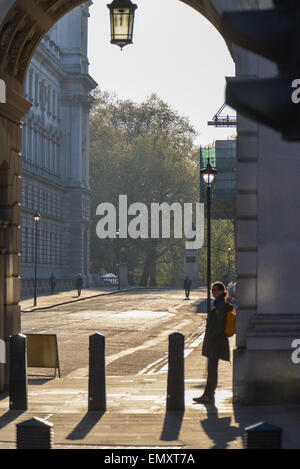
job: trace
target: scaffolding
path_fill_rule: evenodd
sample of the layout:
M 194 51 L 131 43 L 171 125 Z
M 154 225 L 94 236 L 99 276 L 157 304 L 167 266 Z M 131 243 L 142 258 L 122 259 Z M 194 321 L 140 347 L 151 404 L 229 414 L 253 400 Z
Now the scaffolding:
M 225 128 L 228 127 L 236 127 L 237 123 L 237 121 L 236 116 L 232 116 L 228 115 L 224 116 L 221 115 L 227 105 L 225 102 L 216 114 L 211 121 L 208 122 L 208 126 L 221 127 Z

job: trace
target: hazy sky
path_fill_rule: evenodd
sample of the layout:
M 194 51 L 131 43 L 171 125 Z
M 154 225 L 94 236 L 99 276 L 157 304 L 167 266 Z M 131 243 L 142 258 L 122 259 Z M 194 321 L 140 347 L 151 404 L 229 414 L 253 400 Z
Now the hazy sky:
M 138 6 L 135 19 L 134 44 L 125 47 L 122 51 L 118 46 L 110 44 L 109 10 L 106 5 L 111 1 L 95 0 L 90 10 L 91 16 L 89 23 L 89 45 L 90 73 L 102 88 L 115 92 L 121 98 L 127 98 L 139 103 L 155 92 L 174 109 L 188 118 L 199 134 L 196 143 L 203 145 L 235 134 L 235 128 L 219 129 L 207 126 L 207 121 L 212 119 L 225 100 L 225 76 L 235 76 L 235 67 L 224 40 L 214 27 L 200 14 L 190 7 L 177 0 L 135 0 Z

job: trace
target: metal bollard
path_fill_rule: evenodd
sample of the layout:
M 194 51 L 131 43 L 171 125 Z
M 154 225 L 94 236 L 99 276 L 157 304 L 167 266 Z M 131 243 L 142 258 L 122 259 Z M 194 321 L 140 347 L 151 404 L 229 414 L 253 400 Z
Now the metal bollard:
M 53 424 L 42 419 L 35 417 L 31 419 L 20 423 L 16 425 L 17 429 L 17 449 L 52 449 L 53 428 Z
M 245 449 L 281 449 L 282 429 L 266 422 L 261 422 L 245 428 L 244 444 Z
M 10 337 L 10 365 L 9 388 L 9 404 L 10 410 L 27 410 L 27 386 L 26 363 L 26 336 L 20 334 Z
M 185 407 L 184 386 L 184 335 L 178 333 L 174 333 L 169 336 L 169 350 L 168 371 L 167 394 L 167 411 L 184 411 Z
M 88 403 L 88 411 L 106 411 L 106 395 L 105 372 L 105 337 L 98 333 L 90 336 L 89 347 L 89 380 Z

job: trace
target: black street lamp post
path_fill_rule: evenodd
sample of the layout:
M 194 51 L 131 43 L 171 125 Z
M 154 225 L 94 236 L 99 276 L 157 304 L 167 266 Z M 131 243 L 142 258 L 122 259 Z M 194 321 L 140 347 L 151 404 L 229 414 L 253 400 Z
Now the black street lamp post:
M 117 241 L 117 259 L 118 277 L 118 290 L 120 290 L 120 244 L 119 239 L 120 233 L 118 229 L 116 233 Z
M 231 280 L 231 248 L 229 245 L 227 249 L 228 253 L 228 284 Z
M 35 224 L 35 268 L 34 287 L 34 306 L 38 305 L 37 304 L 37 270 L 38 242 L 38 223 L 41 217 L 40 213 L 38 212 L 36 212 L 34 216 Z
M 218 171 L 210 165 L 210 160 L 209 157 L 206 168 L 201 169 L 200 173 L 203 177 L 207 190 L 207 314 L 209 314 L 211 307 L 211 297 L 210 293 L 211 285 L 211 186 L 214 181 L 216 175 Z

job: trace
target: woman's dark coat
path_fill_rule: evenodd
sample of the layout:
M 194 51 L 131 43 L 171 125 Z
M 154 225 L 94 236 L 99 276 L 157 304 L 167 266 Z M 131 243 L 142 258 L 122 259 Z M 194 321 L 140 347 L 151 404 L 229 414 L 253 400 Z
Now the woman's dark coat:
M 227 311 L 231 311 L 233 307 L 231 304 L 221 301 L 217 306 L 212 308 L 207 318 L 206 330 L 203 345 L 202 351 L 202 355 L 203 355 L 209 358 L 222 359 L 220 360 L 230 361 L 230 353 L 229 342 L 228 338 L 224 333 L 226 322 Z

